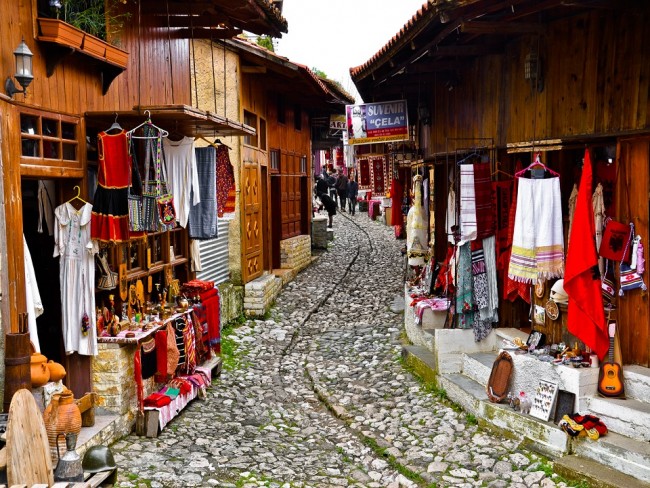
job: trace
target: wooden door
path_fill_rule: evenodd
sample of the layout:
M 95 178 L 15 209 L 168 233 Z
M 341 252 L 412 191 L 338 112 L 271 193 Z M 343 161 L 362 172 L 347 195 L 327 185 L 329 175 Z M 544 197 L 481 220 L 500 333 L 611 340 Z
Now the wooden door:
M 300 177 L 298 173 L 299 158 L 294 154 L 289 154 L 286 158 L 287 164 L 282 167 L 282 174 L 280 178 L 281 184 L 281 217 L 282 221 L 281 236 L 281 240 L 296 236 L 301 234 L 301 201 L 302 195 L 300 181 Z
M 243 168 L 241 192 L 243 211 L 242 260 L 243 264 L 242 268 L 243 280 L 246 283 L 260 276 L 263 271 L 263 247 L 261 189 L 260 181 L 261 177 L 260 167 L 258 163 L 250 163 L 246 162 Z
M 649 238 L 648 231 L 649 213 L 650 137 L 639 137 L 635 138 L 620 140 L 618 150 L 618 175 L 615 187 L 615 197 L 618 222 L 634 222 L 635 230 L 642 238 L 641 242 L 645 244 L 645 256 L 648 260 Z M 625 292 L 619 299 L 617 330 L 620 339 L 622 359 L 622 363 L 641 365 L 646 367 L 650 366 L 650 310 L 647 293 L 638 289 Z M 647 265 L 643 277 L 645 284 L 649 284 Z

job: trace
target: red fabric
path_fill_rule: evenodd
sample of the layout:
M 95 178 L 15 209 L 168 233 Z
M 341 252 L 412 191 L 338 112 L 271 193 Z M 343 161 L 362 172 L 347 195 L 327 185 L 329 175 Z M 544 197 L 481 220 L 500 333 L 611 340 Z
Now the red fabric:
M 512 247 L 516 211 L 517 193 L 517 184 L 512 184 L 512 197 L 510 201 L 509 218 L 507 236 L 507 249 L 500 255 L 497 268 L 502 272 L 502 279 L 504 284 L 503 289 L 503 298 L 508 300 L 514 302 L 518 296 L 530 304 L 530 284 L 524 283 L 510 279 L 508 275 L 508 269 Z M 516 170 L 519 170 L 521 165 L 518 163 Z
M 147 397 L 144 401 L 144 406 L 151 407 L 155 407 L 160 408 L 169 404 L 172 399 L 168 396 L 161 393 L 153 393 Z
M 586 150 L 573 221 L 569 242 L 564 281 L 564 288 L 569 297 L 567 327 L 570 332 L 581 340 L 594 351 L 602 361 L 609 348 L 609 337 L 604 312 L 601 290 L 601 281 L 598 266 L 598 257 L 595 244 L 595 229 L 592 202 L 592 168 L 589 151 Z
M 397 178 L 393 178 L 391 184 L 391 190 L 390 190 L 392 202 L 391 213 L 391 221 L 394 227 L 401 227 L 403 222 L 402 207 L 401 203 L 403 198 L 403 191 L 404 191 L 402 183 Z
M 144 407 L 143 396 L 144 391 L 143 387 L 142 376 L 142 367 L 140 351 L 140 347 L 137 347 L 135 352 L 134 359 L 134 378 L 136 385 L 136 390 L 138 407 L 140 412 L 142 412 Z
M 204 309 L 205 319 L 208 325 L 208 339 L 210 346 L 217 354 L 221 354 L 220 321 L 220 299 L 218 289 L 214 288 L 214 289 L 201 293 L 200 297 L 202 305 Z
M 384 157 L 380 157 L 372 160 L 373 188 L 373 192 L 379 195 L 383 195 L 385 192 L 385 185 L 384 162 Z
M 477 227 L 477 239 L 481 239 L 489 237 L 495 234 L 496 228 L 496 220 L 495 209 L 493 205 L 490 163 L 476 163 L 473 165 L 474 173 L 474 183 Z
M 501 260 L 501 255 L 509 250 L 511 243 L 509 240 L 509 217 L 511 205 L 512 189 L 514 181 L 510 180 L 508 181 L 500 181 L 492 183 L 493 190 L 492 194 L 493 200 L 493 206 L 496 211 L 496 246 L 497 260 Z
M 217 212 L 219 217 L 222 217 L 224 213 L 234 212 L 235 208 L 235 187 L 234 170 L 230 161 L 229 154 L 229 149 L 224 145 L 220 145 L 216 151 L 216 158 Z
M 156 351 L 157 371 L 154 377 L 155 381 L 159 383 L 164 383 L 167 379 L 167 329 L 163 329 L 156 332 L 155 337 Z
M 367 187 L 371 186 L 370 171 L 370 161 L 367 159 L 360 159 L 359 162 L 359 187 Z

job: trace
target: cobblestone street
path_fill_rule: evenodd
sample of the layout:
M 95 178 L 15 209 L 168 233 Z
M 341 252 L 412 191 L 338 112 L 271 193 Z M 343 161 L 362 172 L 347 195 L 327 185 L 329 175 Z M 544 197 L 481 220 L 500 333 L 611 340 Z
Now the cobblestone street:
M 400 337 L 404 315 L 391 311 L 391 304 L 403 291 L 403 259 L 399 251 L 405 241 L 394 240 L 392 228 L 370 220 L 364 212 L 352 217 L 341 213 L 334 218 L 335 240 L 315 263 L 284 288 L 267 320 L 249 321 L 230 332 L 229 340 L 235 342 L 235 355 L 208 392 L 208 400 L 196 400 L 156 438 L 129 436 L 112 445 L 119 468 L 119 487 L 205 486 L 313 486 L 362 486 L 366 487 L 435 486 L 548 487 L 566 485 L 553 475 L 550 463 L 519 447 L 519 440 L 500 437 L 478 426 L 476 419 L 443 400 L 444 393 L 426 386 L 408 371 L 400 361 Z

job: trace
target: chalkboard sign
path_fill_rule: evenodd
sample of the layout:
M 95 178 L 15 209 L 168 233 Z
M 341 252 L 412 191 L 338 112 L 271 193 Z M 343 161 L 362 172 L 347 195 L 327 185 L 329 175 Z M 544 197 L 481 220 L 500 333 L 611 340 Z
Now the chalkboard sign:
M 557 425 L 564 415 L 570 415 L 574 413 L 575 403 L 576 394 L 565 390 L 558 390 L 558 393 L 556 405 L 556 409 L 554 417 L 554 421 Z

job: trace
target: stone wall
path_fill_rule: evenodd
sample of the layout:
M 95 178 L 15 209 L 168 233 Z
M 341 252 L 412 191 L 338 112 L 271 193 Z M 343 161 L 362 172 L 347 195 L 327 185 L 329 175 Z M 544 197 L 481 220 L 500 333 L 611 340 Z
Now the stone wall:
M 293 269 L 298 272 L 306 268 L 311 262 L 311 238 L 307 235 L 301 235 L 280 241 L 280 245 L 281 269 Z
M 93 391 L 99 395 L 99 408 L 120 416 L 121 426 L 117 430 L 124 434 L 129 433 L 133 427 L 137 410 L 137 404 L 136 385 L 134 379 L 134 354 L 136 349 L 136 345 L 104 344 L 98 344 L 98 354 L 92 362 Z M 144 381 L 144 398 L 155 390 L 155 384 L 153 378 Z
M 240 286 L 237 286 L 230 282 L 225 282 L 217 286 L 220 296 L 220 312 L 221 326 L 222 328 L 231 321 L 239 316 L 243 313 L 244 291 L 244 287 Z
M 262 317 L 267 312 L 282 288 L 282 280 L 271 274 L 266 274 L 246 284 L 244 295 L 244 312 L 249 317 Z
M 311 239 L 312 247 L 318 249 L 327 249 L 328 240 L 328 228 L 327 230 L 328 217 L 323 215 L 316 215 L 312 220 L 312 232 Z

